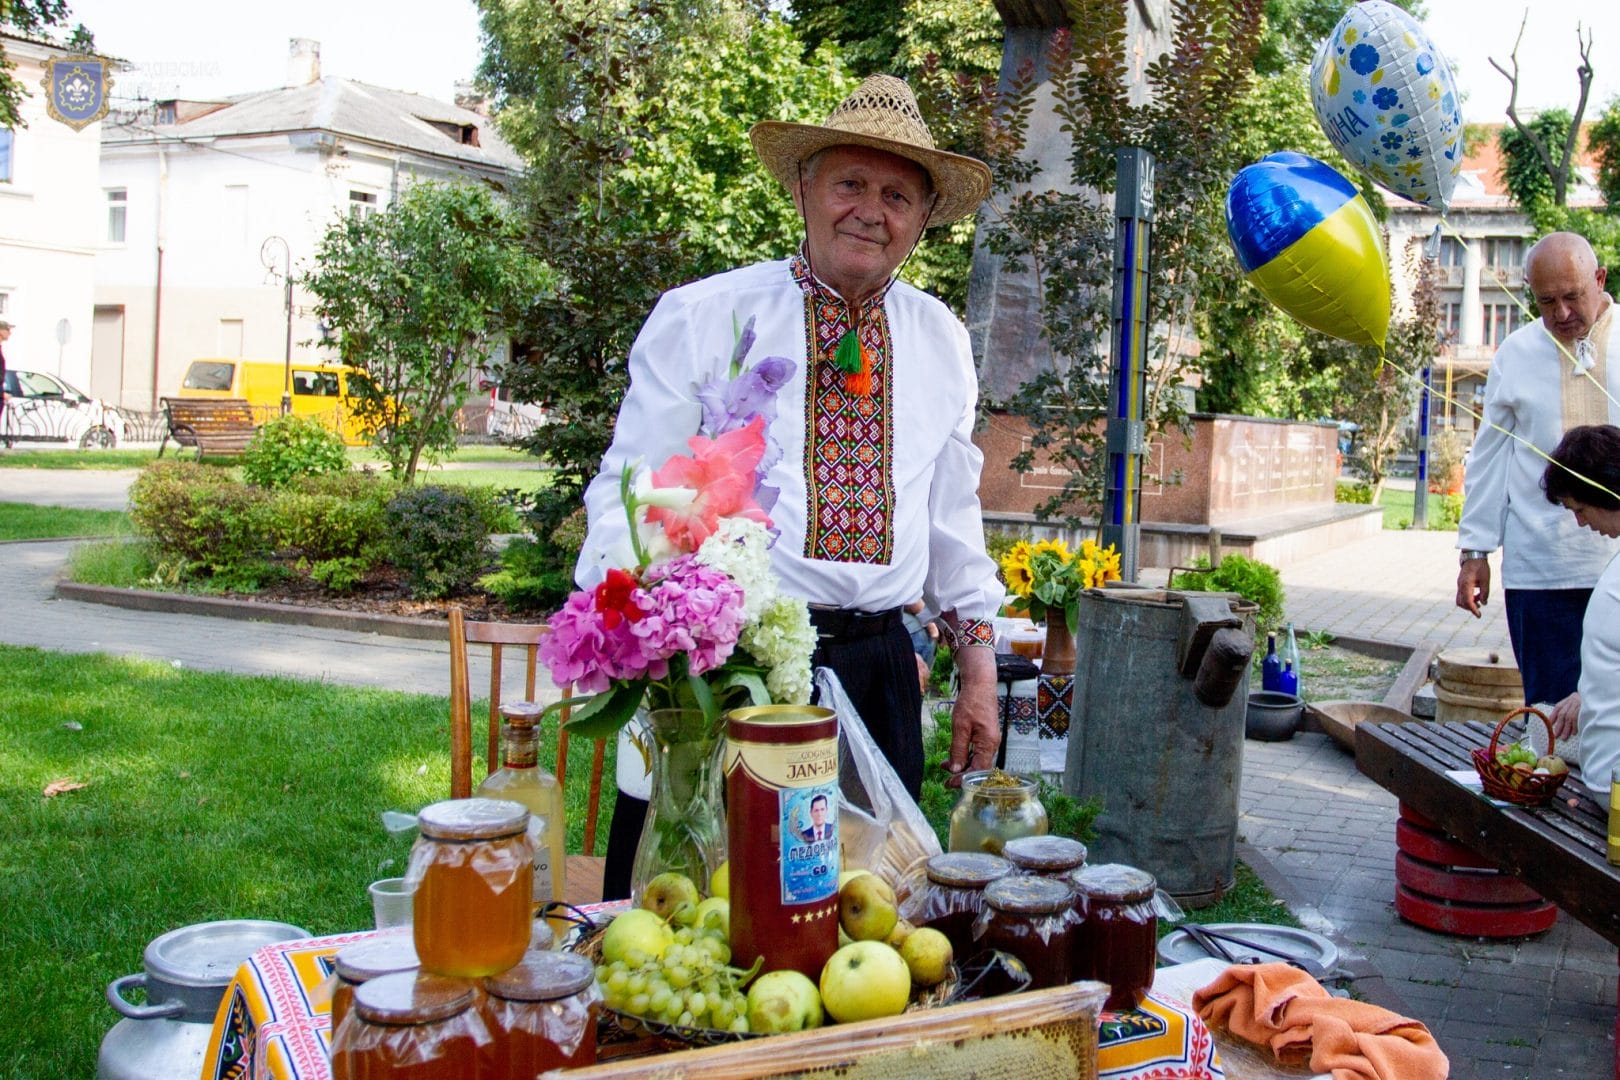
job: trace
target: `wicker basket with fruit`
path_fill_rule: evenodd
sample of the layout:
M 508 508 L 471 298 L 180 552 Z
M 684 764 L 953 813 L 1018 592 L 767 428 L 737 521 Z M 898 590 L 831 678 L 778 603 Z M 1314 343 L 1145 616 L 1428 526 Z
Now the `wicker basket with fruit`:
M 1523 806 L 1540 806 L 1549 802 L 1568 775 L 1568 765 L 1553 753 L 1556 745 L 1551 720 L 1536 708 L 1524 707 L 1511 712 L 1495 725 L 1488 748 L 1475 748 L 1472 757 L 1485 792 L 1492 797 Z M 1507 723 L 1525 713 L 1538 717 L 1546 727 L 1548 738 L 1547 753 L 1538 758 L 1534 750 L 1519 742 L 1499 747 L 1499 737 Z

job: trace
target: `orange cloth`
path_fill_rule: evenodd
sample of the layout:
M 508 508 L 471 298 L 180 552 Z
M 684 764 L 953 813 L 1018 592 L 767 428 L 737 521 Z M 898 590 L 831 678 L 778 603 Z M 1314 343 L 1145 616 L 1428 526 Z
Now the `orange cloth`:
M 1331 1073 L 1335 1080 L 1446 1080 L 1450 1063 L 1424 1025 L 1371 1004 L 1331 996 L 1318 982 L 1302 971 L 1280 963 L 1258 965 L 1234 965 L 1194 995 L 1194 1006 L 1205 1021 L 1254 1044 L 1269 1046 L 1280 1062 Z

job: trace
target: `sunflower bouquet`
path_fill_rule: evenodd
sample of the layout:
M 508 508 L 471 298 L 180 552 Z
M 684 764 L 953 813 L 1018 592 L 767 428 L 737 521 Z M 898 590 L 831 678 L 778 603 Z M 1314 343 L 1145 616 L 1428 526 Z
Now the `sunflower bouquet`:
M 1120 555 L 1113 545 L 1102 546 L 1087 538 L 1082 542 L 1078 552 L 1071 551 L 1063 540 L 1019 541 L 999 562 L 1008 589 L 1022 600 L 1036 621 L 1046 619 L 1050 609 L 1061 609 L 1071 633 L 1077 629 L 1079 595 L 1084 589 L 1098 587 L 1108 581 L 1120 579 Z

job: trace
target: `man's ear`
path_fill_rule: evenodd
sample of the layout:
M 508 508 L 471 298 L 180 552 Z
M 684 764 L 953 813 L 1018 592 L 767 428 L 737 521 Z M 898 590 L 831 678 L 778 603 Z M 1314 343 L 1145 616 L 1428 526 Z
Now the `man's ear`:
M 802 221 L 804 217 L 804 196 L 803 187 L 806 182 L 801 172 L 797 177 L 797 181 L 790 189 L 792 200 Z
M 1596 271 L 1595 278 L 1596 282 L 1600 289 L 1604 288 L 1606 284 L 1607 267 L 1600 267 Z

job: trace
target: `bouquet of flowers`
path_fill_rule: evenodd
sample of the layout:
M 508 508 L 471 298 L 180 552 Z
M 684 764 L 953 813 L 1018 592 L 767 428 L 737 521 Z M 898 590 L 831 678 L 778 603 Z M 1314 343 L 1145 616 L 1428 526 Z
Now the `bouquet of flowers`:
M 1000 565 L 1008 589 L 1026 602 L 1033 620 L 1045 620 L 1053 608 L 1063 611 L 1069 632 L 1077 631 L 1079 594 L 1085 589 L 1102 586 L 1106 581 L 1120 579 L 1120 555 L 1113 545 L 1101 546 L 1087 538 L 1078 552 L 1072 552 L 1062 540 L 1020 541 L 1001 559 Z

